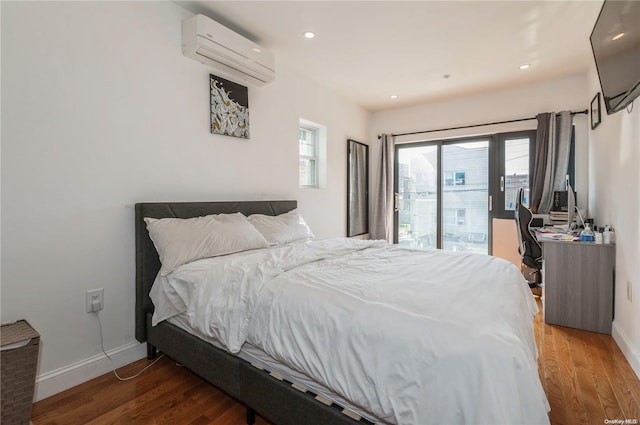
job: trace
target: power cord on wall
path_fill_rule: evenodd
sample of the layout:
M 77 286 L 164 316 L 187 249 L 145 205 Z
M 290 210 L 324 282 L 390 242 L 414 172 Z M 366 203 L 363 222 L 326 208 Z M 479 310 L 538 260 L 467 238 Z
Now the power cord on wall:
M 112 366 L 112 370 L 117 379 L 121 381 L 127 381 L 138 377 L 139 376 L 156 363 L 164 356 L 164 353 L 162 354 L 155 360 L 144 368 L 139 372 L 132 376 L 126 377 L 122 377 L 118 374 L 116 369 L 114 363 L 113 359 L 109 356 L 105 350 L 103 343 L 103 339 L 102 326 L 99 311 L 94 311 L 95 314 L 98 320 L 100 337 L 100 342 L 102 351 L 106 357 L 110 360 Z

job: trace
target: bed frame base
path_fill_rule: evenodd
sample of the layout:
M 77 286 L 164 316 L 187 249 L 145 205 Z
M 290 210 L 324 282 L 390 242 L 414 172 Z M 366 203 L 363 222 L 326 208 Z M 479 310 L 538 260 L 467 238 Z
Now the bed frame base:
M 157 356 L 157 351 L 156 347 L 148 343 L 147 344 L 147 359 L 152 360 L 150 359 L 155 359 Z
M 246 413 L 246 421 L 247 425 L 253 425 L 255 422 L 255 412 L 252 408 L 248 407 L 247 406 Z

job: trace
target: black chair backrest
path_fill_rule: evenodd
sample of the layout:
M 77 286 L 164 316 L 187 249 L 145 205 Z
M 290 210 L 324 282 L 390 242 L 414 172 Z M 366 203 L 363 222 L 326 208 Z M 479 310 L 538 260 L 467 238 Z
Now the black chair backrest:
M 523 204 L 524 194 L 524 190 L 521 186 L 517 192 L 517 201 L 515 205 L 515 215 L 518 237 L 520 246 L 519 248 L 523 263 L 529 267 L 538 269 L 541 267 L 542 249 L 529 227 L 533 217 L 531 211 Z

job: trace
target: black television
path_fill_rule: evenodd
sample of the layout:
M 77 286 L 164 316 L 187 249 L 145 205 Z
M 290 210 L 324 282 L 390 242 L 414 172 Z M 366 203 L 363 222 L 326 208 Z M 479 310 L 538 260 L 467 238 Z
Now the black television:
M 612 114 L 627 107 L 634 99 L 640 95 L 640 1 L 634 0 L 605 0 L 590 36 L 590 40 L 607 114 Z

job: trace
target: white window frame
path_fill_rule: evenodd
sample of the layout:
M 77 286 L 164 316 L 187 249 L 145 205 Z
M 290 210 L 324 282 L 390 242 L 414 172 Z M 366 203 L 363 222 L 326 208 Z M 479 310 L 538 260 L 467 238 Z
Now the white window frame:
M 308 120 L 300 118 L 299 123 L 299 127 L 298 131 L 299 137 L 298 144 L 299 162 L 303 160 L 313 162 L 316 167 L 312 167 L 315 174 L 308 179 L 313 184 L 303 184 L 301 179 L 299 169 L 299 184 L 300 188 L 322 188 L 326 187 L 326 127 Z M 300 144 L 302 141 L 300 138 L 300 130 L 304 130 L 310 134 L 313 140 L 314 152 L 312 155 L 303 155 L 300 151 Z
M 318 130 L 317 128 L 301 124 L 299 130 L 299 156 L 300 162 L 304 161 L 313 165 L 305 172 L 306 180 L 311 184 L 303 184 L 302 173 L 300 170 L 300 187 L 317 187 L 318 183 Z M 301 145 L 304 143 L 311 146 L 312 154 L 306 154 L 302 153 Z M 307 134 L 310 140 L 304 140 L 300 137 L 303 132 Z

